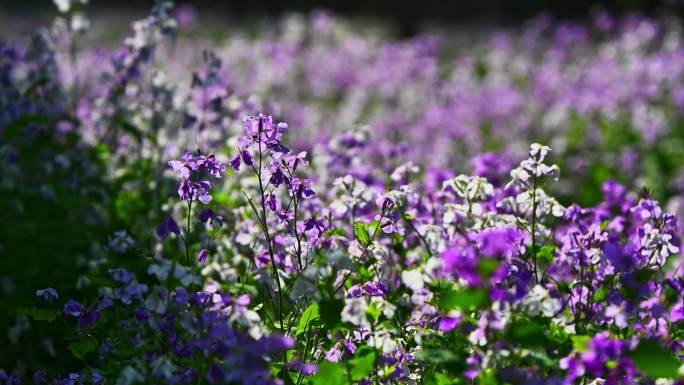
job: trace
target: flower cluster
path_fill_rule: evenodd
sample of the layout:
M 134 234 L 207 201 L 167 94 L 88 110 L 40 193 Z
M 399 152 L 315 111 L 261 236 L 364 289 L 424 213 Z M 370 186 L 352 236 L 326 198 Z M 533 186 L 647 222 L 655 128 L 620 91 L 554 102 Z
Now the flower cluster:
M 211 188 L 211 183 L 206 180 L 198 180 L 204 172 L 220 179 L 226 171 L 226 166 L 223 162 L 218 162 L 213 154 L 203 155 L 198 151 L 198 155 L 193 155 L 187 151 L 182 155 L 182 160 L 173 160 L 168 163 L 172 170 L 177 173 L 181 181 L 178 190 L 178 194 L 181 200 L 193 201 L 198 200 L 203 203 L 207 204 L 211 202 L 212 198 L 209 192 Z
M 659 173 L 670 179 L 684 163 L 677 145 L 664 145 L 670 122 L 680 118 L 682 55 L 678 35 L 665 27 L 656 35 L 652 21 L 602 19 L 600 44 L 586 42 L 589 27 L 547 26 L 541 18 L 516 39 L 499 34 L 483 57 L 444 62 L 445 42 L 427 36 L 397 43 L 347 30 L 326 13 L 315 14 L 309 24 L 248 41 L 232 36 L 213 53 L 203 52 L 203 66 L 183 83 L 175 65 L 187 59 L 161 61 L 177 29 L 169 4 L 159 1 L 151 16 L 137 23 L 104 77 L 80 68 L 94 59 L 89 51 L 74 53 L 73 76 L 62 76 L 59 35 L 45 33 L 28 47 L 0 45 L 0 137 L 0 194 L 0 210 L 20 219 L 15 225 L 0 220 L 0 253 L 6 253 L 0 273 L 0 291 L 11 304 L 0 324 L 7 329 L 0 342 L 0 384 L 255 384 L 273 385 L 434 384 L 684 384 L 684 288 L 680 228 L 675 214 L 658 199 L 679 192 L 675 179 L 652 184 L 660 193 L 632 191 Z M 84 1 L 57 1 L 58 8 L 70 16 L 83 10 Z M 289 125 L 257 111 L 264 109 L 288 118 Z M 23 262 L 35 252 L 43 259 L 38 264 Z M 216 153 L 188 152 L 182 148 L 210 148 Z M 553 137 L 552 149 L 533 140 Z M 38 280 L 32 271 L 51 268 Z M 194 53 L 180 44 L 172 50 Z

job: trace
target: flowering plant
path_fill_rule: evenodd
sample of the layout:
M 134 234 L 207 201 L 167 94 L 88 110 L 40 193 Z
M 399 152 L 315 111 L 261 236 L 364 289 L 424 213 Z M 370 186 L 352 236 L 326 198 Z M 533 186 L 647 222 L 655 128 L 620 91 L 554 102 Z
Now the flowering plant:
M 301 67 L 310 90 L 283 95 L 272 78 L 259 79 L 274 102 L 273 110 L 291 112 L 295 123 L 287 124 L 257 111 L 266 104 L 241 94 L 251 88 L 225 73 L 242 69 L 230 45 L 226 62 L 216 53 L 203 53 L 203 68 L 193 73 L 185 90 L 176 83 L 171 68 L 154 59 L 175 43 L 176 24 L 170 4 L 160 2 L 149 17 L 137 22 L 124 50 L 111 56 L 113 67 L 96 83 L 86 71 L 62 81 L 58 31 L 41 34 L 29 47 L 0 46 L 0 157 L 3 161 L 0 209 L 20 219 L 17 226 L 0 220 L 0 250 L 10 256 L 2 261 L 25 280 L 1 325 L 7 332 L 0 354 L 0 384 L 329 384 L 684 384 L 682 332 L 684 310 L 680 228 L 676 217 L 648 188 L 633 194 L 634 183 L 620 183 L 608 177 L 596 184 L 584 181 L 572 143 L 532 144 L 524 151 L 512 147 L 472 156 L 472 176 L 450 162 L 461 157 L 455 149 L 485 140 L 497 147 L 485 131 L 509 126 L 523 129 L 522 141 L 534 136 L 534 111 L 524 111 L 520 90 L 456 67 L 447 86 L 441 85 L 436 65 L 438 41 L 419 40 L 373 49 L 375 42 L 337 34 L 334 20 L 322 13 L 313 17 L 311 39 L 270 42 L 284 69 Z M 580 111 L 591 117 L 625 107 L 650 144 L 657 148 L 663 126 L 647 120 L 635 105 L 646 97 L 638 91 L 624 98 L 606 94 L 604 103 L 585 99 L 596 91 L 564 89 L 571 72 L 556 55 L 575 55 L 583 34 L 566 30 L 554 38 L 568 52 L 532 46 L 527 54 L 543 51 L 554 61 L 527 77 L 534 82 L 532 106 L 553 110 L 571 124 L 580 125 L 563 106 L 582 100 Z M 84 1 L 56 1 L 62 16 L 72 23 L 66 38 L 72 47 L 85 32 Z M 348 48 L 352 67 L 311 65 L 315 52 L 331 53 L 341 47 Z M 54 273 L 39 279 L 20 259 L 32 257 L 31 241 L 41 261 L 52 260 Z M 317 99 L 326 99 L 341 114 L 319 129 L 323 139 L 307 137 L 326 111 Z M 517 72 L 493 57 L 486 60 L 493 77 L 511 80 Z M 345 112 L 378 125 L 348 130 Z M 430 129 L 444 140 L 423 143 L 412 134 Z M 629 42 L 650 42 L 648 32 L 626 29 Z M 16 286 L 2 269 L 0 290 L 13 295 Z M 250 56 L 256 74 L 268 72 L 260 67 L 272 57 Z M 549 112 L 542 127 L 561 135 Z M 460 94 L 448 87 L 465 83 L 473 93 Z M 514 57 L 509 40 L 501 38 L 501 51 Z M 561 86 L 541 76 L 550 72 L 564 79 Z M 420 102 L 408 96 L 434 86 Z M 675 61 L 682 55 L 663 48 L 661 54 Z M 541 40 L 539 25 L 528 32 Z M 469 128 L 450 131 L 454 121 Z M 80 54 L 67 60 L 77 69 Z M 302 118 L 296 108 L 315 111 Z M 682 70 L 672 68 L 671 81 Z

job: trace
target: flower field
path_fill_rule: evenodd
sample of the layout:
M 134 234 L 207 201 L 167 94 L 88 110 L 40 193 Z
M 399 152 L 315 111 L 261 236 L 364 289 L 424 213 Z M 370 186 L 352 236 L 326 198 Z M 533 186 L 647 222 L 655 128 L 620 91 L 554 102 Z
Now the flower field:
M 87 0 L 55 0 L 55 21 L 27 37 L 0 41 L 0 384 L 280 384 L 284 385 L 459 384 L 684 384 L 684 278 L 679 220 L 684 220 L 684 35 L 680 19 L 596 12 L 580 23 L 539 16 L 519 27 L 464 40 L 445 30 L 400 39 L 375 26 L 321 11 L 266 20 L 249 29 L 228 25 L 219 37 L 204 36 L 192 8 L 158 1 L 148 16 L 133 23 L 126 39 L 111 42 L 87 19 Z

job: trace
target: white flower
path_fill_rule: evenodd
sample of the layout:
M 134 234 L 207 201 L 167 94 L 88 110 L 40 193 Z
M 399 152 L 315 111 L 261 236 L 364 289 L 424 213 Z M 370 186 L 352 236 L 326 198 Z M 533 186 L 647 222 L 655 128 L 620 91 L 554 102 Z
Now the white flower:
M 349 298 L 345 299 L 345 305 L 341 313 L 341 320 L 349 322 L 357 326 L 371 326 L 366 316 L 366 311 L 368 307 L 368 303 L 364 297 L 360 297 L 358 298 Z
M 550 317 L 559 312 L 562 306 L 560 300 L 551 297 L 546 289 L 540 285 L 536 285 L 527 295 L 522 302 L 524 308 L 527 313 L 532 316 L 536 316 L 540 314 Z
M 551 151 L 551 148 L 547 146 L 539 144 L 540 143 L 535 143 L 531 144 L 529 153 L 530 157 L 538 160 L 538 162 L 542 162 L 545 158 L 547 154 Z
M 587 385 L 603 385 L 606 381 L 605 379 L 601 378 L 596 378 Z
M 109 242 L 109 247 L 117 252 L 121 253 L 125 253 L 129 248 L 134 245 L 134 241 L 132 237 L 124 230 L 119 231 L 115 232 Z
M 655 261 L 658 265 L 662 265 L 669 256 L 679 252 L 679 248 L 671 243 L 672 236 L 669 234 L 662 234 L 657 228 L 653 228 L 649 223 L 643 226 L 645 234 L 641 241 L 642 248 L 642 255 L 647 256 L 653 254 Z
M 79 12 L 73 14 L 70 21 L 70 27 L 72 31 L 79 32 L 83 32 L 87 30 L 90 26 L 90 22 L 88 18 L 83 13 Z
M 165 281 L 168 277 L 168 275 L 172 267 L 172 263 L 168 260 L 164 259 L 157 264 L 153 264 L 149 266 L 147 271 L 149 275 L 154 275 L 161 281 Z
M 53 1 L 57 8 L 59 12 L 63 13 L 67 13 L 72 8 L 72 4 L 80 3 L 84 5 L 88 3 L 88 0 L 55 0 Z
M 64 13 L 68 12 L 71 7 L 71 0 L 54 0 L 54 4 L 55 4 L 59 11 L 59 12 Z
M 369 344 L 377 349 L 382 350 L 383 353 L 388 354 L 392 353 L 396 350 L 398 346 L 397 342 L 393 339 L 391 334 L 385 329 L 381 329 L 375 331 L 371 336 Z
M 421 291 L 424 287 L 424 282 L 422 274 L 419 269 L 413 269 L 415 270 L 410 270 L 402 272 L 402 282 L 413 291 L 417 292 Z
M 454 178 L 443 182 L 442 190 L 452 189 L 459 197 L 469 200 L 467 201 L 484 200 L 494 195 L 494 187 L 484 178 L 477 176 L 469 176 L 462 174 Z
M 142 383 L 145 381 L 145 377 L 140 371 L 136 369 L 132 366 L 127 366 L 129 367 L 124 368 L 117 380 L 115 384 L 118 385 L 131 385 L 137 383 Z
M 392 173 L 390 177 L 394 182 L 399 182 L 403 179 L 407 178 L 409 174 L 415 174 L 419 172 L 419 168 L 412 162 L 406 162 L 395 169 Z

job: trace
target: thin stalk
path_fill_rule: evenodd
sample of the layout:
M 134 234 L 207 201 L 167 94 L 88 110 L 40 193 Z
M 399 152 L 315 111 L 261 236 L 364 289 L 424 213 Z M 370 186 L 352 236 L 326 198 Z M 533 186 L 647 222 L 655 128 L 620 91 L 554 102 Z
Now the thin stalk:
M 532 222 L 531 226 L 532 247 L 533 269 L 536 284 L 539 282 L 536 251 L 536 216 L 537 202 L 536 198 L 537 180 L 536 172 L 533 180 L 532 197 Z
M 190 242 L 191 220 L 192 200 L 188 200 L 188 210 L 187 219 L 186 236 L 184 240 L 185 245 L 186 259 L 189 267 L 191 265 L 190 250 L 189 252 Z

